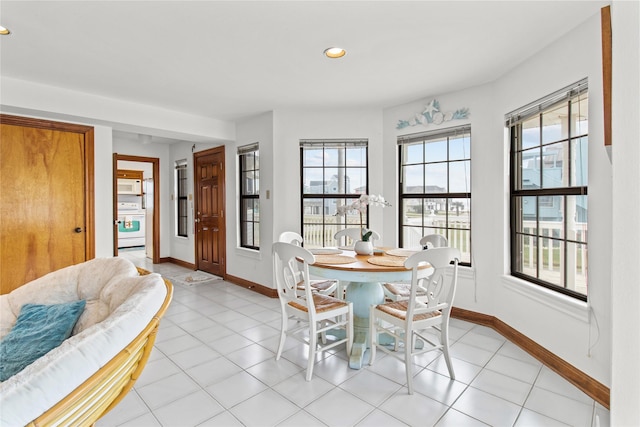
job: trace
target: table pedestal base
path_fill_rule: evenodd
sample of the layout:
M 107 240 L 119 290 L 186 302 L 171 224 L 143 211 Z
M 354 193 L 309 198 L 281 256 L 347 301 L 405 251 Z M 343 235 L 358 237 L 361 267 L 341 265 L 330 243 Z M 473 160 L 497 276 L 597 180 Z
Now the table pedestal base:
M 369 317 L 371 305 L 376 305 L 384 302 L 384 293 L 381 284 L 377 282 L 350 282 L 346 289 L 346 300 L 353 302 L 354 320 L 354 340 L 348 366 L 353 369 L 361 369 L 364 361 L 365 351 L 370 347 L 369 334 Z M 394 342 L 392 337 L 385 335 L 378 338 L 384 344 L 393 344 Z

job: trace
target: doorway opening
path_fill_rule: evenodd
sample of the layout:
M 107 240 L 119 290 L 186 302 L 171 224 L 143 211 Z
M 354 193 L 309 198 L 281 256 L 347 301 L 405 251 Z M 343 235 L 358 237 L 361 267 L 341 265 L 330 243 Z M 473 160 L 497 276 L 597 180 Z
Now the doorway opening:
M 114 256 L 118 256 L 119 251 L 135 251 L 142 258 L 150 258 L 154 264 L 160 263 L 159 210 L 159 158 L 125 155 L 114 153 L 113 158 L 113 228 Z

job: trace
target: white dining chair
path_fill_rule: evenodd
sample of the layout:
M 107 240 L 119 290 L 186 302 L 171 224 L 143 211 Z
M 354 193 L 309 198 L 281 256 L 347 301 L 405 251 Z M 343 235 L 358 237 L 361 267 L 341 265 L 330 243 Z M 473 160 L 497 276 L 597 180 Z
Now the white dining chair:
M 337 246 L 348 247 L 353 247 L 355 241 L 360 240 L 362 237 L 360 228 L 347 228 L 340 230 L 334 234 L 334 238 L 337 242 Z M 369 240 L 374 244 L 376 240 L 380 240 L 381 238 L 380 234 L 373 230 L 367 230 L 372 232 Z
M 383 287 L 385 298 L 392 301 L 396 301 L 408 298 L 410 293 L 410 283 L 384 283 Z M 449 246 L 447 238 L 439 234 L 430 234 L 422 237 L 419 244 L 425 249 L 429 249 Z
M 325 279 L 314 279 L 310 281 L 313 292 L 314 291 L 326 295 L 331 295 L 335 293 L 339 283 L 337 280 Z M 292 231 L 285 231 L 280 234 L 278 241 L 281 242 L 291 243 L 297 246 L 302 246 L 303 238 L 300 234 Z M 304 289 L 301 276 L 298 281 L 299 284 L 298 289 L 301 293 Z
M 446 247 L 421 251 L 407 258 L 405 267 L 412 270 L 411 289 L 409 299 L 370 306 L 370 365 L 375 364 L 376 350 L 379 349 L 404 361 L 405 365 L 408 393 L 413 394 L 413 357 L 429 351 L 442 350 L 451 380 L 456 378 L 450 357 L 448 328 L 451 310 L 457 286 L 458 264 L 460 253 L 459 249 Z M 397 345 L 393 348 L 378 344 L 378 338 L 381 333 L 389 334 L 404 345 L 404 352 L 396 351 Z M 421 268 L 427 262 L 435 270 L 430 274 L 427 268 Z M 418 295 L 419 288 L 426 291 L 424 295 Z M 438 336 L 433 336 L 434 328 Z
M 449 246 L 448 239 L 444 236 L 440 234 L 429 234 L 422 237 L 419 243 L 425 249 L 429 249 L 441 247 L 445 247 Z
M 272 247 L 274 280 L 280 302 L 282 317 L 280 339 L 276 356 L 276 360 L 280 360 L 286 339 L 288 335 L 308 345 L 308 358 L 306 376 L 306 380 L 311 381 L 316 353 L 331 349 L 342 344 L 346 344 L 347 354 L 350 354 L 353 341 L 353 307 L 351 302 L 347 302 L 333 297 L 314 292 L 310 285 L 308 265 L 315 263 L 315 257 L 305 248 L 284 242 L 275 242 Z M 343 329 L 347 332 L 344 338 L 334 337 L 329 343 L 330 330 Z M 303 295 L 298 292 L 299 278 L 301 276 L 304 289 Z

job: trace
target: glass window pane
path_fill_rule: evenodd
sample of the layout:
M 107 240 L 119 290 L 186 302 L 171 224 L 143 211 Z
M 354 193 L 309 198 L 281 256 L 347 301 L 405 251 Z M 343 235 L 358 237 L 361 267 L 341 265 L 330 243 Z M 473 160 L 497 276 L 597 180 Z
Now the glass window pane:
M 568 104 L 565 103 L 558 106 L 553 109 L 543 113 L 543 119 L 542 140 L 543 144 L 568 138 Z
M 433 162 L 446 161 L 448 157 L 447 148 L 447 139 L 443 139 L 441 140 L 435 140 L 426 142 L 425 147 L 425 162 Z
M 530 234 L 537 234 L 537 197 L 533 196 L 528 197 L 520 197 L 516 198 L 516 204 L 520 207 L 520 211 L 517 213 L 518 217 L 517 232 L 520 232 Z
M 515 271 L 528 275 L 532 277 L 537 277 L 537 263 L 538 253 L 537 238 L 532 236 L 524 235 L 516 235 L 515 266 Z
M 259 222 L 255 222 L 254 224 L 253 222 L 253 246 L 259 247 L 260 245 L 260 231 L 259 233 L 260 226 Z
M 466 198 L 453 198 L 448 201 L 449 217 L 449 228 L 465 229 L 468 230 L 471 228 L 470 217 L 470 199 Z
M 457 160 L 470 159 L 470 134 L 466 134 L 460 136 L 452 137 L 449 142 L 449 160 Z
M 253 170 L 255 167 L 254 158 L 254 154 L 252 153 L 248 153 L 243 156 L 244 158 L 244 170 Z
M 402 213 L 403 217 L 402 221 L 403 225 L 406 225 L 414 227 L 422 227 L 422 216 L 423 212 L 422 205 L 422 199 L 418 198 L 413 198 L 409 199 L 402 199 Z
M 521 149 L 526 149 L 541 145 L 540 144 L 540 117 L 537 115 L 522 123 L 522 128 Z
M 588 137 L 582 137 L 582 138 L 571 140 L 572 148 L 572 167 L 571 186 L 588 186 Z
M 552 235 L 550 230 L 558 230 L 562 231 L 564 218 L 564 196 L 538 196 L 538 213 L 540 221 L 539 224 L 540 230 L 539 235 L 551 236 Z M 564 236 L 556 236 L 560 238 Z
M 409 164 L 424 163 L 424 147 L 422 142 L 406 144 L 402 145 L 403 153 L 403 164 Z
M 244 221 L 253 221 L 253 199 L 243 199 L 242 202 L 242 210 L 241 214 Z
M 420 248 L 420 240 L 424 234 L 423 235 L 422 227 L 408 226 L 403 226 L 402 229 L 403 237 L 402 235 L 403 248 L 409 248 L 416 249 Z
M 572 125 L 574 130 L 572 132 L 573 136 L 585 135 L 588 134 L 588 98 L 586 94 L 582 94 L 579 98 L 574 98 L 572 101 Z
M 242 175 L 243 182 L 242 195 L 247 195 L 256 194 L 254 193 L 255 183 L 255 175 L 254 171 L 249 171 L 247 172 L 243 172 Z
M 340 185 L 340 178 L 344 178 L 344 169 L 332 168 L 324 168 L 324 194 L 335 194 L 339 193 L 339 189 L 344 189 L 344 184 Z
M 253 194 L 259 194 L 259 189 L 260 191 L 259 185 L 260 181 L 259 176 L 259 170 L 256 170 L 254 173 L 254 180 L 255 178 L 254 185 Z
M 348 168 L 347 167 L 345 181 L 346 179 L 345 190 L 341 193 L 346 194 L 362 194 L 366 193 L 366 169 L 362 168 Z
M 449 162 L 449 192 L 454 193 L 460 193 L 462 192 L 466 193 L 470 192 L 470 160 L 465 161 Z
M 588 211 L 587 206 L 587 196 L 567 196 L 567 222 L 566 226 L 567 232 L 567 239 L 587 243 L 587 215 Z
M 540 152 L 539 148 L 533 148 L 535 149 L 526 150 L 519 154 L 519 158 L 521 174 L 520 177 L 521 181 L 519 189 L 524 189 L 541 188 L 540 177 Z
M 252 246 L 253 240 L 253 224 L 252 222 L 248 222 L 243 224 L 244 230 L 244 241 L 241 243 L 246 246 Z
M 362 167 L 366 167 L 367 163 L 367 157 L 366 159 L 367 151 L 366 147 L 351 147 L 346 149 L 346 165 L 353 167 L 357 166 Z
M 322 194 L 324 189 L 323 169 L 319 168 L 305 168 L 303 171 L 303 186 L 305 194 Z
M 424 193 L 424 183 L 423 181 L 424 177 L 423 172 L 424 174 L 423 164 L 406 166 L 402 167 L 403 179 L 403 193 Z
M 303 148 L 303 163 L 304 167 L 309 167 L 313 166 L 322 167 L 324 163 L 324 158 L 323 156 L 324 152 L 323 148 Z
M 563 279 L 561 276 L 561 261 L 564 256 L 564 242 L 545 238 L 539 238 L 538 256 L 539 262 L 539 277 L 540 279 L 552 284 L 563 287 Z
M 543 183 L 542 188 L 550 188 L 567 187 L 569 182 L 568 179 L 568 168 L 564 167 L 568 162 L 567 142 L 557 143 L 543 147 L 542 175 Z
M 569 242 L 567 242 L 567 250 L 566 271 L 567 269 L 566 286 L 569 289 L 584 295 L 587 295 L 587 266 L 588 261 L 587 254 L 587 245 Z
M 345 150 L 342 148 L 325 148 L 324 151 L 325 166 L 345 166 Z
M 429 199 L 424 199 L 423 210 L 424 214 L 423 219 L 425 227 L 447 228 L 447 211 L 448 207 L 446 198 L 431 198 Z
M 447 183 L 447 163 L 437 163 L 435 164 L 425 164 L 425 185 L 427 193 L 446 193 L 448 188 Z

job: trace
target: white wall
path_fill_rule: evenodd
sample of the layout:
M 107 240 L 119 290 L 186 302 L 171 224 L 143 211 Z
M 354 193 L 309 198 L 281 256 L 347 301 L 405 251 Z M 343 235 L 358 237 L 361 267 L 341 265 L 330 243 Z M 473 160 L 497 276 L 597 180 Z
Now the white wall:
M 397 158 L 396 139 L 398 135 L 464 124 L 466 121 L 453 121 L 440 125 L 408 127 L 399 131 L 395 128 L 399 119 L 408 119 L 421 112 L 428 101 L 437 98 L 443 111 L 452 111 L 464 107 L 469 107 L 472 138 L 472 269 L 462 268 L 460 285 L 456 300 L 457 306 L 497 317 L 578 368 L 606 385 L 610 385 L 610 314 L 611 294 L 610 290 L 611 264 L 597 260 L 608 259 L 611 252 L 611 167 L 603 142 L 601 55 L 600 50 L 600 18 L 599 13 L 491 84 L 449 94 L 437 94 L 419 101 L 388 109 L 384 112 L 385 158 Z M 509 144 L 504 125 L 504 114 L 584 78 L 589 77 L 589 268 L 589 301 L 596 319 L 590 319 L 588 304 L 509 277 Z M 386 161 L 385 166 L 385 193 L 397 192 L 397 162 Z M 396 211 L 385 212 L 386 229 L 397 223 Z
M 130 132 L 198 142 L 209 142 L 213 140 L 231 140 L 235 138 L 235 128 L 233 123 L 164 109 L 65 89 L 7 77 L 0 75 L 0 82 L 2 89 L 2 111 L 25 115 L 41 115 L 45 118 L 90 124 L 103 125 Z
M 640 170 L 640 48 L 640 4 L 636 2 L 617 2 L 612 3 L 613 61 L 613 108 L 612 131 L 613 173 L 612 197 L 613 207 L 612 233 L 613 237 L 613 253 L 600 261 L 612 265 L 612 327 L 612 365 L 611 414 L 610 425 L 615 426 L 640 426 L 640 370 L 637 365 L 640 360 L 640 291 L 638 272 L 638 263 L 640 259 Z
M 275 167 L 283 167 L 279 164 L 274 166 L 273 112 L 269 112 L 261 115 L 243 120 L 237 123 L 235 143 L 228 145 L 225 150 L 226 162 L 226 206 L 227 214 L 226 218 L 227 232 L 227 274 L 267 286 L 271 284 L 271 236 L 274 217 L 273 188 L 273 175 Z M 252 250 L 240 247 L 239 214 L 239 168 L 237 152 L 237 148 L 257 142 L 259 146 L 260 170 L 260 251 Z
M 113 192 L 112 169 L 112 128 L 104 126 L 94 126 L 94 162 L 95 198 L 95 251 L 96 257 L 109 257 L 113 256 L 114 247 L 113 242 Z

